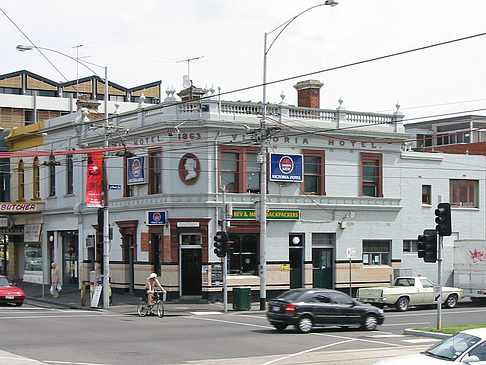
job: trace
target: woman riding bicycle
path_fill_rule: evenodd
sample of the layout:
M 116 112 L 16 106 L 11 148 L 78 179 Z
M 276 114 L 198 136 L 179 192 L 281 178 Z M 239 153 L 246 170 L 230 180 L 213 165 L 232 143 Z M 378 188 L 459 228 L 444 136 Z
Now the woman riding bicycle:
M 153 301 L 153 295 L 155 291 L 156 285 L 160 288 L 163 293 L 166 293 L 166 291 L 162 286 L 158 280 L 157 278 L 157 274 L 155 273 L 151 273 L 149 277 L 147 278 L 145 287 L 147 296 L 147 300 L 149 307 L 152 307 Z

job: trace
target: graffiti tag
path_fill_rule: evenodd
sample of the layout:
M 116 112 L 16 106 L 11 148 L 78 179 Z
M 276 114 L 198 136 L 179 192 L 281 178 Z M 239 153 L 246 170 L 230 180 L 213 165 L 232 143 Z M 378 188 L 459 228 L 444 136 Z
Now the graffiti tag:
M 486 257 L 485 253 L 476 249 L 473 251 L 469 250 L 470 255 L 473 262 L 474 263 L 479 262 L 477 261 L 483 262 L 481 261 L 486 261 Z

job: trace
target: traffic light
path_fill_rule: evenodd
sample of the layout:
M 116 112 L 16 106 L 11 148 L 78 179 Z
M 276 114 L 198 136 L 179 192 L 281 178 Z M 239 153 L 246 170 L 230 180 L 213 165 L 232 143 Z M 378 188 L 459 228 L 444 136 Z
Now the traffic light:
M 222 231 L 218 231 L 214 237 L 214 253 L 219 257 L 225 257 L 227 253 L 228 249 L 228 235 L 226 232 Z
M 436 229 L 439 235 L 444 236 L 450 236 L 452 231 L 451 210 L 449 203 L 438 203 L 438 207 L 435 211 L 436 218 L 435 219 L 436 224 Z
M 425 229 L 422 235 L 418 235 L 418 257 L 424 259 L 424 262 L 433 263 L 437 262 L 437 231 L 434 229 Z

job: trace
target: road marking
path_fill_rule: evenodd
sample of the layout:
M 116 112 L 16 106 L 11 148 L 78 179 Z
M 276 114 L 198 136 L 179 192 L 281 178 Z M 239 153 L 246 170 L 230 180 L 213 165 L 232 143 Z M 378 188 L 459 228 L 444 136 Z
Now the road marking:
M 312 332 L 308 335 L 322 336 L 339 339 L 348 340 L 367 342 L 376 344 L 380 344 L 395 347 L 402 347 L 406 345 L 389 343 L 381 341 L 374 340 L 370 340 L 363 338 L 354 338 L 346 336 L 334 335 L 326 333 L 320 333 Z M 220 319 L 212 318 L 190 316 L 186 316 L 186 318 L 193 319 L 211 321 L 239 325 L 253 327 L 269 329 L 273 329 L 273 327 L 271 326 L 258 325 L 232 321 Z
M 96 313 L 90 314 L 88 311 L 88 313 L 81 315 L 55 315 L 57 314 L 51 315 L 43 315 L 21 316 L 10 316 L 6 317 L 0 316 L 0 320 L 13 319 L 42 319 L 47 318 L 45 319 L 52 318 L 83 318 L 91 316 L 93 317 L 97 314 L 99 316 L 115 317 L 114 316 L 124 317 L 127 315 L 123 314 L 118 314 L 106 313 L 108 314 L 100 313 Z
M 355 339 L 348 339 L 350 340 L 345 340 L 330 344 L 317 347 L 309 349 L 292 354 L 287 355 L 261 364 L 262 365 L 266 365 L 274 363 L 283 360 L 293 357 L 299 356 L 307 353 L 320 350 L 326 348 L 350 342 L 355 341 Z
M 434 342 L 440 341 L 440 339 L 430 338 L 421 338 L 419 339 L 414 339 L 402 340 L 403 342 L 414 343 Z
M 384 324 L 382 325 L 383 327 L 388 326 L 407 326 L 416 325 L 429 324 L 431 321 L 427 322 L 414 322 L 406 323 L 388 324 Z
M 45 360 L 43 361 L 44 363 L 59 364 L 78 365 L 108 365 L 110 364 L 102 363 L 95 363 L 77 362 L 60 361 L 50 360 Z
M 219 312 L 215 312 L 208 311 L 206 312 L 190 312 L 191 314 L 198 315 L 219 315 L 223 313 Z

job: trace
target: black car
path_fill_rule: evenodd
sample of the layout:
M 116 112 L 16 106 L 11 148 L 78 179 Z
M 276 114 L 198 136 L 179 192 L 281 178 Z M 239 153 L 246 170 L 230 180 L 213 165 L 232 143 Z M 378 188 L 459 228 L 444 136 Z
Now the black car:
M 336 325 L 345 327 L 353 325 L 358 325 L 367 330 L 375 330 L 377 326 L 382 324 L 384 320 L 383 310 L 369 305 L 360 303 L 344 293 L 334 290 L 313 288 L 315 289 L 293 289 L 285 292 L 268 303 L 267 317 L 272 325 L 278 330 L 282 331 L 289 325 L 294 325 L 297 330 L 304 333 L 310 332 L 314 326 L 331 326 Z

